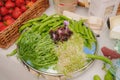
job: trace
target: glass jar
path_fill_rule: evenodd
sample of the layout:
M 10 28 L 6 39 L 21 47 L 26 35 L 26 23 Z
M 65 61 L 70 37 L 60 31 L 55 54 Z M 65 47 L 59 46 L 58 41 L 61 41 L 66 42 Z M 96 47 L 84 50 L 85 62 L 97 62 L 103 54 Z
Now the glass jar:
M 56 13 L 61 14 L 62 14 L 64 10 L 74 12 L 76 9 L 77 4 L 77 0 L 54 0 L 54 2 Z

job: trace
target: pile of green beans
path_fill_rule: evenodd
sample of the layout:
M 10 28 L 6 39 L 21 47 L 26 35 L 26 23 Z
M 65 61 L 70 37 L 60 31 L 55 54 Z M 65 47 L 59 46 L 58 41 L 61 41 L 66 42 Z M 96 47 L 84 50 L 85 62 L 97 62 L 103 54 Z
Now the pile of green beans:
M 94 35 L 90 28 L 84 25 L 84 20 L 79 20 L 81 21 L 75 21 L 71 23 L 69 27 L 71 28 L 69 29 L 71 29 L 75 32 L 80 34 L 80 35 L 84 40 L 85 47 L 86 45 L 87 47 L 90 48 L 92 47 L 92 43 L 96 43 L 96 40 Z
M 39 32 L 41 34 L 45 32 L 49 31 L 49 29 L 58 27 L 59 26 L 63 25 L 64 20 L 71 21 L 70 19 L 62 15 L 52 14 L 54 15 L 48 16 L 45 14 L 44 13 L 41 17 L 35 18 L 26 22 L 20 27 L 19 32 L 23 32 L 25 29 L 30 28 L 31 30 L 29 31 L 35 32 Z
M 62 26 L 64 21 L 66 20 L 67 21 L 70 23 L 69 26 L 69 27 L 72 31 L 80 34 L 81 36 L 82 38 L 83 36 L 85 46 L 89 47 L 90 48 L 92 47 L 92 43 L 95 42 L 96 42 L 95 36 L 94 35 L 90 29 L 91 28 L 86 27 L 84 24 L 84 20 L 76 21 L 70 19 L 62 15 L 52 14 L 54 15 L 48 16 L 45 14 L 44 13 L 41 17 L 35 18 L 31 20 L 30 20 L 23 24 L 23 26 L 21 26 L 19 30 L 21 33 L 24 31 L 27 33 L 26 29 L 27 30 L 29 31 L 27 32 L 35 32 L 40 34 L 45 33 L 49 33 L 50 30 L 53 30 L 60 26 Z M 21 35 L 22 38 L 22 33 Z

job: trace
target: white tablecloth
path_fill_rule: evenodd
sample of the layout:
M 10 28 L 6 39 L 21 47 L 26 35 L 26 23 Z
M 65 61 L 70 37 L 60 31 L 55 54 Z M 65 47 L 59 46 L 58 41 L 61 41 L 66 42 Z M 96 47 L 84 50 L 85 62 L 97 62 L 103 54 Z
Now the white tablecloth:
M 37 77 L 26 70 L 26 68 L 24 68 L 24 66 L 20 63 L 15 56 L 11 57 L 6 57 L 6 54 L 8 54 L 17 47 L 16 46 L 15 44 L 13 45 L 9 48 L 5 50 L 6 49 L 1 49 L 0 47 L 0 80 L 38 80 L 38 79 Z M 98 60 L 96 60 L 92 66 L 80 75 L 77 77 L 73 79 L 70 80 L 93 80 L 93 76 L 96 74 L 98 74 L 102 79 L 103 80 L 104 80 L 104 76 L 105 72 L 102 70 L 103 62 Z M 103 54 L 101 52 L 100 49 L 102 46 L 107 46 L 109 48 L 113 48 L 114 44 L 114 43 L 109 37 L 109 32 L 108 28 L 104 25 L 102 29 L 102 31 L 100 35 L 101 36 L 97 38 L 98 42 L 98 54 L 101 55 Z M 77 14 L 87 16 L 88 14 L 88 9 L 83 9 L 85 8 L 78 7 L 76 11 Z M 50 0 L 50 9 L 49 7 L 45 13 L 49 15 L 55 13 L 55 12 L 52 0 Z M 41 79 L 39 79 L 39 80 L 43 80 Z

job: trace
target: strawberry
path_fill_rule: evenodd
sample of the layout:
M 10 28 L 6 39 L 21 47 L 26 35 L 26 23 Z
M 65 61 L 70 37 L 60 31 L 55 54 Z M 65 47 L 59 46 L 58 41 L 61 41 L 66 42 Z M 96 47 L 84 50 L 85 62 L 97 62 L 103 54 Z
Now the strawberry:
M 24 5 L 21 6 L 21 11 L 24 12 L 27 10 L 26 6 Z
M 0 22 L 0 27 L 4 26 L 4 23 L 2 22 Z
M 12 17 L 16 19 L 23 13 L 21 11 L 17 6 L 12 13 Z
M 36 2 L 38 0 L 31 0 L 32 2 Z
M 5 21 L 9 19 L 11 19 L 13 18 L 9 15 L 7 15 L 3 17 L 4 22 Z
M 9 1 L 7 0 L 3 0 L 3 2 Z
M 0 21 L 2 21 L 2 16 L 0 14 Z
M 27 4 L 32 0 L 25 0 L 25 3 Z
M 15 3 L 10 0 L 9 0 L 5 3 L 5 7 L 9 9 L 10 8 L 11 8 L 15 7 Z
M 3 2 L 1 0 L 0 2 L 0 7 L 2 7 L 3 6 Z
M 8 26 L 12 24 L 15 20 L 12 18 L 11 19 L 7 19 L 6 22 L 7 27 Z
M 8 9 L 5 7 L 1 7 L 0 9 L 1 15 L 5 15 L 8 14 Z
M 25 0 L 16 0 L 15 2 L 18 7 L 20 7 L 20 6 L 25 4 Z
M 16 0 L 11 0 L 14 2 Z
M 30 2 L 28 2 L 26 6 L 29 8 L 34 4 L 31 0 Z
M 7 27 L 5 26 L 1 26 L 0 29 L 0 31 L 2 31 Z
M 12 14 L 13 10 L 13 8 L 10 8 L 8 11 L 9 14 Z

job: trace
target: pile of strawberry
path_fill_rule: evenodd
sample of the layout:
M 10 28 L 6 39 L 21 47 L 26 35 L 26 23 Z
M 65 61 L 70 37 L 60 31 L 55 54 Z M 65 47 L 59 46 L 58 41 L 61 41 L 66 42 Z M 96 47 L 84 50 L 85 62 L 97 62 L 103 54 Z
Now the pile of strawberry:
M 36 0 L 0 0 L 0 31 L 3 31 L 6 27 L 10 25 L 24 12 L 30 7 L 32 6 L 35 1 L 38 1 Z

